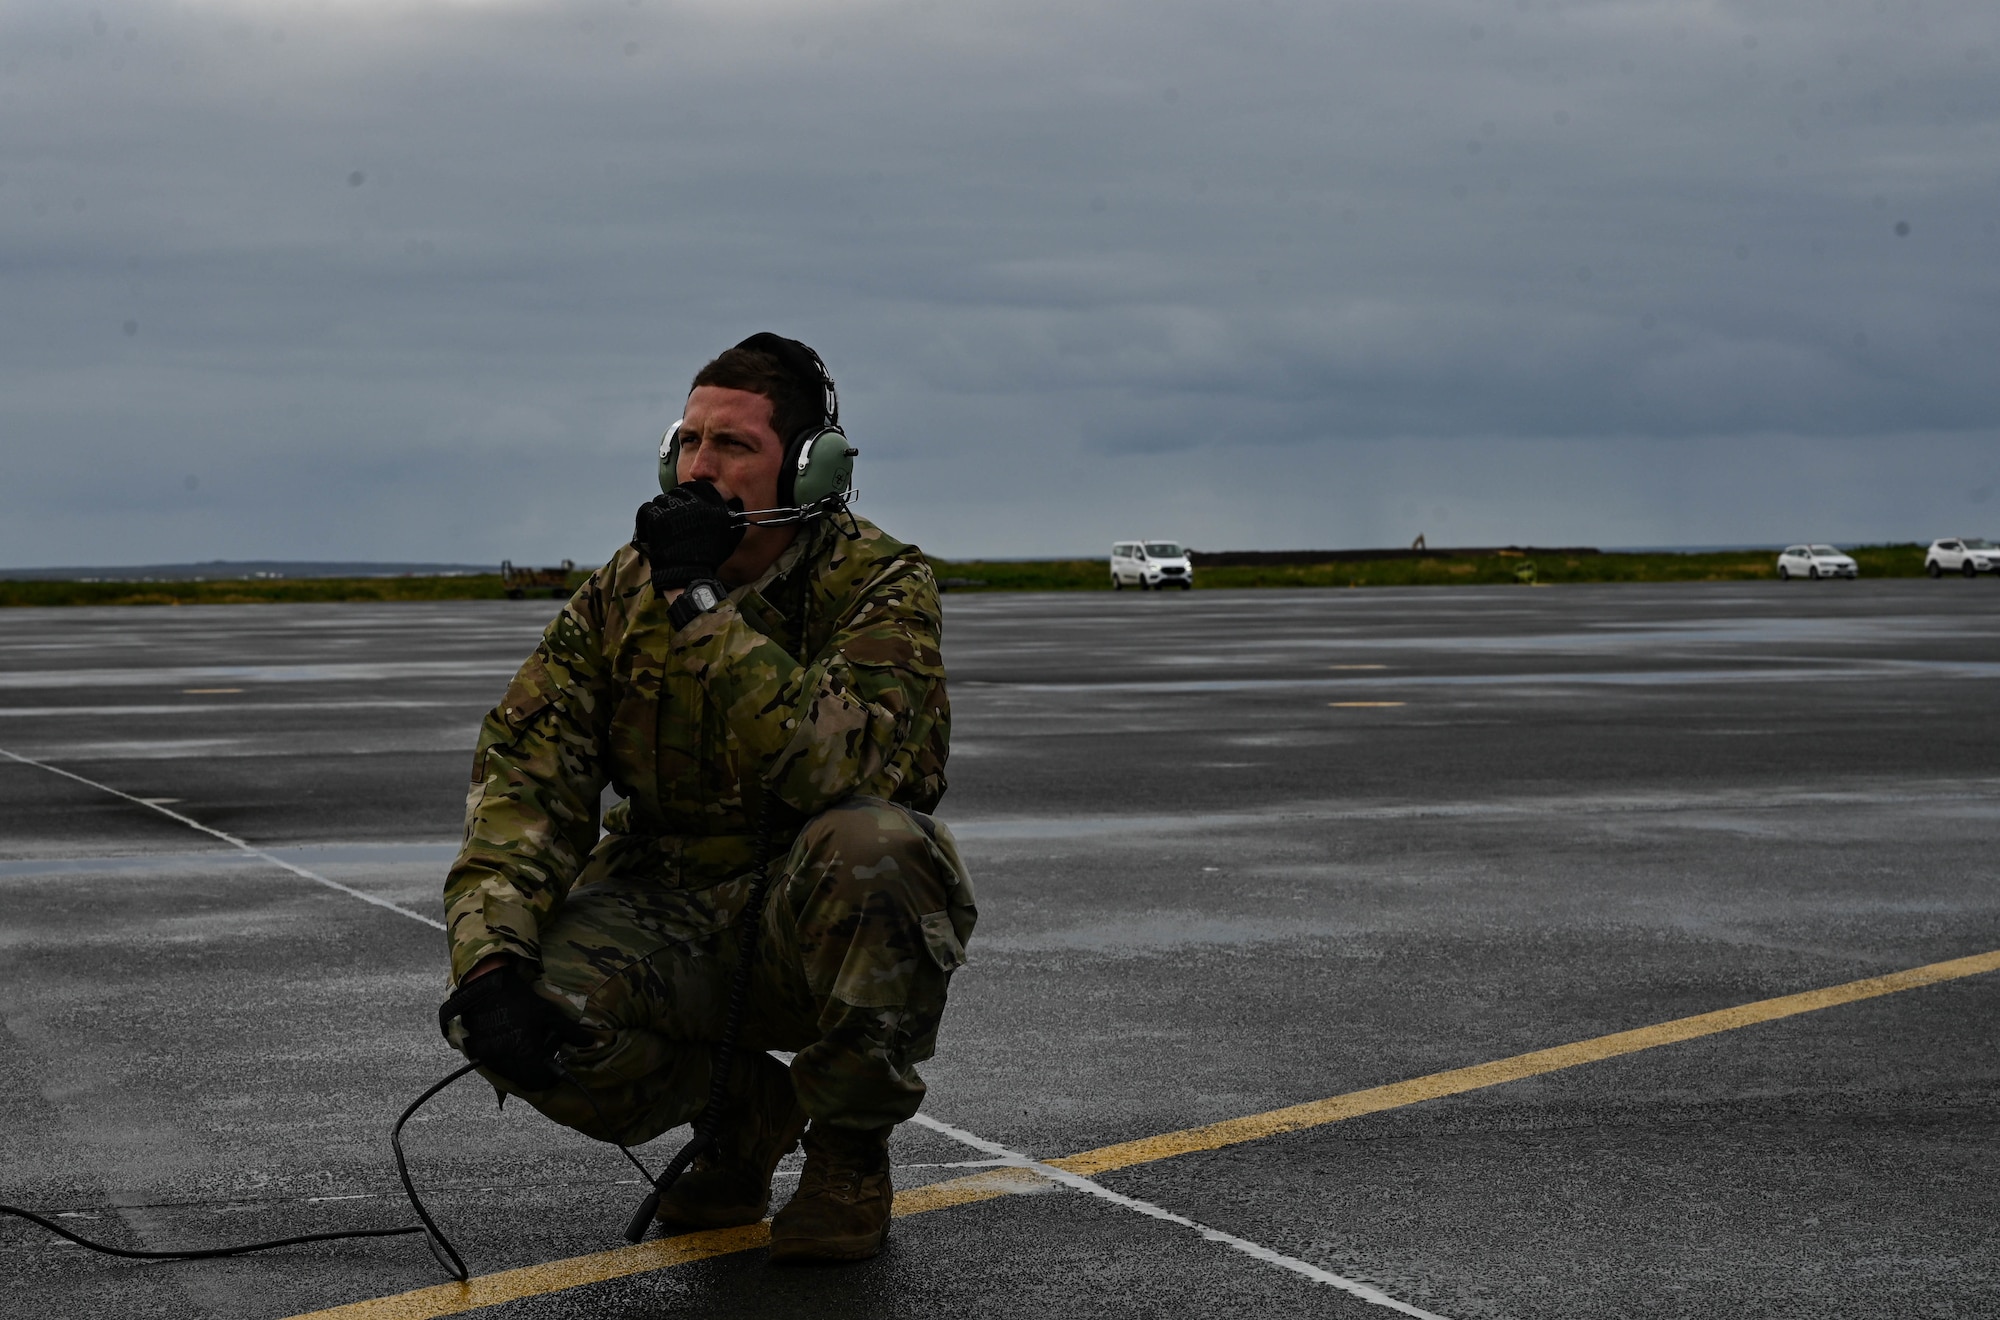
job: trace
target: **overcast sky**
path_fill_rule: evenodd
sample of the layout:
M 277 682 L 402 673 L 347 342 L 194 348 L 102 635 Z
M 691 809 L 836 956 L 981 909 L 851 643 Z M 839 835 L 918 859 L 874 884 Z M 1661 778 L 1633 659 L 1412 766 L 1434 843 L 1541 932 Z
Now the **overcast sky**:
M 1095 554 L 1124 536 L 1176 536 L 1205 549 L 1435 544 L 1696 544 L 2000 535 L 2000 6 L 1989 0 L 1595 3 L 1564 0 L 1105 0 L 814 0 L 0 1 L 0 565 L 238 558 L 602 561 L 625 536 L 693 370 L 719 349 L 760 328 L 812 342 L 840 382 L 866 515 L 941 556 Z

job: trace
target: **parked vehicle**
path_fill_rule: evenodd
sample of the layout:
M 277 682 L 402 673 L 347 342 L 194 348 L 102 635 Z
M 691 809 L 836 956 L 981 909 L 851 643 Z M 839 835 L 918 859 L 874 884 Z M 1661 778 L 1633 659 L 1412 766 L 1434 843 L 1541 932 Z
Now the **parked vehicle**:
M 1858 578 L 1858 565 L 1853 559 L 1831 545 L 1819 544 L 1800 544 L 1785 548 L 1779 555 L 1777 561 L 1777 575 L 1782 581 L 1798 575 L 1814 579 L 1825 577 Z
M 1194 573 L 1188 553 L 1178 542 L 1153 540 L 1120 542 L 1111 547 L 1110 570 L 1112 588 L 1121 590 L 1129 584 L 1144 590 L 1176 586 L 1184 590 L 1192 589 Z
M 1938 578 L 1946 572 L 1958 572 L 1969 579 L 1982 572 L 2000 574 L 2000 548 L 1984 538 L 1948 538 L 1934 541 L 1926 553 L 1926 570 L 1932 578 Z

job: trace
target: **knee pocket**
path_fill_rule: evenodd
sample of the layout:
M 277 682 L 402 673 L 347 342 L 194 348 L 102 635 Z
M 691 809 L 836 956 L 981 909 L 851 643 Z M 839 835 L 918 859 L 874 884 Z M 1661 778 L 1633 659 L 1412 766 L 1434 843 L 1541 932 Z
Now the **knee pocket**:
M 948 911 L 940 910 L 925 914 L 920 919 L 927 950 L 936 966 L 947 976 L 965 964 L 967 959 L 963 943 Z
M 865 906 L 828 902 L 808 911 L 802 924 L 800 947 L 805 956 L 803 970 L 809 988 L 820 998 L 866 1008 L 909 1007 L 942 1000 L 949 977 L 968 961 L 954 913 L 944 909 L 922 912 L 876 893 Z
M 945 980 L 966 961 L 965 946 L 976 912 L 948 832 L 905 808 L 878 799 L 852 799 L 808 821 L 792 859 L 784 910 L 772 917 L 783 928 L 779 942 L 795 959 L 814 997 L 876 1010 L 941 1000 Z

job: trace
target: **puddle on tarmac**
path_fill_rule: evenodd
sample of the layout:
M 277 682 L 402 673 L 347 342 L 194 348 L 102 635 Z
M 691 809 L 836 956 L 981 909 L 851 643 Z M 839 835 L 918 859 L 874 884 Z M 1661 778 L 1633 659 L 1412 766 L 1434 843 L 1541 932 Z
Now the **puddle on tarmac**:
M 270 863 L 250 853 L 234 849 L 160 854 L 0 861 L 0 879 L 68 875 L 181 875 L 211 872 L 221 869 L 270 868 Z M 445 867 L 456 857 L 460 844 L 456 840 L 432 842 L 339 843 L 266 848 L 261 851 L 314 872 L 343 867 L 383 868 L 404 866 Z
M 1678 821 L 1690 813 L 1783 812 L 1812 808 L 1854 810 L 1884 807 L 1901 815 L 1984 815 L 2000 809 L 2000 778 L 1967 778 L 1941 782 L 1813 789 L 1775 784 L 1749 801 L 1741 789 L 1728 788 L 1711 792 L 1653 792 L 1426 802 L 1290 801 L 1247 812 L 1168 815 L 1029 817 L 945 821 L 961 843 L 997 843 L 1297 828 L 1339 822 L 1453 819 L 1498 819 L 1666 817 Z
M 1273 690 L 1356 690 L 1368 688 L 1621 686 L 1664 687 L 1710 684 L 1824 683 L 1909 678 L 2000 678 L 2000 661 L 1838 661 L 1815 667 L 1698 668 L 1610 671 L 1587 671 L 1362 677 L 1235 678 L 1200 680 L 1115 680 L 1099 682 L 1009 684 L 1006 688 L 1015 693 L 1078 693 L 1137 692 L 1163 694 Z
M 462 679 L 484 681 L 511 676 L 519 662 L 510 658 L 479 657 L 460 660 L 422 660 L 378 663 L 346 662 L 236 666 L 211 665 L 49 670 L 23 670 L 0 672 L 0 689 L 160 686 L 204 686 L 231 683 L 379 683 L 412 679 Z
M 1244 827 L 1267 818 L 1257 813 L 1192 815 L 1053 817 L 945 822 L 959 841 L 1002 841 L 1072 839 L 1131 834 L 1174 833 Z
M 1002 933 L 976 941 L 979 953 L 1040 953 L 1067 952 L 1133 956 L 1192 947 L 1246 946 L 1351 936 L 1364 928 L 1355 923 L 1309 916 L 1287 919 L 1224 917 L 1198 911 L 1154 910 L 1123 919 L 1021 934 Z

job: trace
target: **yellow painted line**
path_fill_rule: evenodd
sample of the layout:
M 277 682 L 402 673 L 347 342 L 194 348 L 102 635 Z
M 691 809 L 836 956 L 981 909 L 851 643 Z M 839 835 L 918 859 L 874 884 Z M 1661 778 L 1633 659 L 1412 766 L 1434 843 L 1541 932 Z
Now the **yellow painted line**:
M 1401 707 L 1407 704 L 1401 701 L 1345 701 L 1328 703 L 1331 708 L 1382 708 Z
M 311 1320 L 428 1320 L 643 1272 L 661 1269 L 760 1247 L 768 1243 L 768 1224 L 761 1223 L 740 1228 L 712 1231 L 644 1242 L 638 1245 L 475 1277 L 465 1284 L 449 1283 L 309 1313 Z
M 295 1316 L 290 1320 L 428 1320 L 640 1273 L 649 1272 L 768 1246 L 769 1222 L 651 1240 L 633 1246 L 475 1277 L 464 1284 L 443 1284 Z M 897 1192 L 892 1213 L 899 1217 L 974 1203 L 1051 1184 L 1024 1169 L 999 1169 Z
M 1000 1168 L 979 1174 L 902 1191 L 895 1193 L 892 1214 L 898 1218 L 992 1199 L 1013 1193 L 1044 1190 L 1053 1186 L 1052 1182 L 1026 1169 Z
M 1330 666 L 1331 670 L 1340 671 L 1371 670 L 1385 670 L 1391 667 L 1385 664 L 1338 664 Z
M 1954 960 L 1697 1015 L 1250 1116 L 1110 1146 L 1045 1162 L 1058 1168 L 1088 1175 L 1242 1143 L 1539 1075 L 1667 1045 L 1932 984 L 2000 970 L 2000 949 Z
M 183 694 L 198 694 L 202 695 L 217 694 L 240 694 L 245 690 L 237 687 L 227 687 L 223 688 L 198 688 L 182 689 Z
M 1223 1122 L 1104 1147 L 1044 1162 L 1086 1176 L 1270 1137 L 1889 994 L 2000 970 L 2000 949 L 1820 989 L 1755 1002 Z M 768 1222 L 755 1225 L 653 1240 L 638 1245 L 477 1277 L 465 1284 L 445 1284 L 295 1316 L 290 1320 L 426 1320 L 761 1247 L 768 1243 Z M 899 1218 L 978 1202 L 1047 1185 L 1028 1170 L 1004 1168 L 896 1193 L 893 1213 Z

